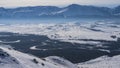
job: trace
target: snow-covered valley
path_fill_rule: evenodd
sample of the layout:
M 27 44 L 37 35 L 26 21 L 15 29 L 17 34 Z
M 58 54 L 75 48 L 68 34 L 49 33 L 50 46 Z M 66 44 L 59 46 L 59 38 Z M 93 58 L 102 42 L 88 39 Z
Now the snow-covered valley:
M 94 22 L 84 23 L 72 23 L 74 22 L 69 23 L 57 24 L 51 24 L 53 23 L 49 24 L 20 24 L 4 25 L 0 25 L 0 32 L 10 32 L 24 34 L 32 34 L 41 35 L 45 35 L 51 39 L 55 39 L 63 41 L 77 42 L 84 43 L 83 41 L 76 41 L 74 40 L 90 39 L 97 40 L 101 40 L 116 41 L 119 36 L 120 38 L 120 25 L 116 24 L 113 24 L 113 22 L 105 21 L 95 21 L 97 22 L 92 23 Z M 116 37 L 113 37 L 114 36 Z
M 53 23 L 47 24 L 13 24 L 9 25 L 1 24 L 0 27 L 0 67 L 3 68 L 119 68 L 120 66 L 120 24 L 116 24 L 115 22 L 105 21 L 95 21 L 97 22 L 81 23 L 61 23 L 57 24 Z M 10 45 L 10 47 L 7 46 Z

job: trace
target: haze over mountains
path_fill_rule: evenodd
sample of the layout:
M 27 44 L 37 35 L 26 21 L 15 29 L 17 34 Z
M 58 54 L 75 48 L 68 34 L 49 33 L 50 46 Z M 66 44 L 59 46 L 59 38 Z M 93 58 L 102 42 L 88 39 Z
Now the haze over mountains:
M 33 18 L 46 17 L 44 18 L 49 17 L 60 17 L 64 18 L 69 17 L 120 17 L 120 6 L 114 8 L 100 7 L 90 6 L 86 6 L 74 4 L 70 5 L 66 7 L 61 8 L 53 6 L 41 6 L 27 7 L 11 8 L 7 9 L 2 7 L 0 9 L 0 18 Z

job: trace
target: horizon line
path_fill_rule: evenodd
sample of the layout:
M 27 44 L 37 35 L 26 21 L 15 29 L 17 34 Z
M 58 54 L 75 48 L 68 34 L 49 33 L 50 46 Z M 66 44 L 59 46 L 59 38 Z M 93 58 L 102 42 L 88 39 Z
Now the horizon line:
M 9 7 L 0 6 L 0 8 L 9 8 L 7 9 L 12 8 L 14 8 L 12 9 L 16 8 L 29 7 L 34 7 L 47 6 L 45 7 L 50 6 L 61 8 L 62 8 L 75 4 L 76 5 L 83 6 L 87 6 L 100 7 L 113 8 L 120 6 L 120 5 L 112 6 L 114 7 L 103 6 L 91 5 L 85 5 L 73 3 L 72 4 L 64 5 L 57 5 L 59 6 L 51 5 L 36 5 L 24 6 L 17 6 L 11 7 L 13 6 Z

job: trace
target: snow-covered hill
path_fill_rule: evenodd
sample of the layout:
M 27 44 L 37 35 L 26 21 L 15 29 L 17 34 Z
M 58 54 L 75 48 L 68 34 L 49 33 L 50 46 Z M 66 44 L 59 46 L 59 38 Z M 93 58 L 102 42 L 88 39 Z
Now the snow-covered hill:
M 8 47 L 3 47 L 7 45 L 2 46 L 4 45 L 0 46 L 0 68 L 102 68 L 100 67 L 105 68 L 119 68 L 120 66 L 120 55 L 112 57 L 103 56 L 99 58 L 88 61 L 83 63 L 75 64 L 74 64 L 67 60 L 56 56 L 52 56 L 45 58 L 43 58 L 41 59 L 34 56 L 30 55 L 20 52 Z
M 78 64 L 79 67 L 82 68 L 120 68 L 120 55 L 112 57 L 103 56 L 93 60 L 91 60 L 87 62 Z
M 19 52 L 19 51 L 14 50 L 11 48 L 1 47 L 0 45 L 0 68 L 79 68 L 77 66 L 70 62 L 61 58 L 53 56 L 43 59 L 38 58 L 34 56 Z

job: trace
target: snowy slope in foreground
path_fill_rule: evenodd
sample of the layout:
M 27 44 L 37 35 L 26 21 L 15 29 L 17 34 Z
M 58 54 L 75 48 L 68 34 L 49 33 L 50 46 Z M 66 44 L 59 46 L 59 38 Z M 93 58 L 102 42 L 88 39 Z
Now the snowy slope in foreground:
M 61 59 L 63 58 L 54 57 L 56 58 L 53 57 L 49 58 L 49 57 L 43 60 L 34 56 L 25 54 L 14 50 L 9 48 L 1 47 L 0 48 L 1 49 L 4 51 L 2 54 L 0 50 L 0 68 L 79 68 L 77 66 L 66 60 Z M 60 60 L 58 62 L 54 60 L 53 62 L 52 59 Z M 5 54 L 10 55 L 5 57 L 4 55 L 7 55 Z M 48 60 L 50 61 L 47 61 Z
M 112 57 L 109 57 L 105 56 L 92 60 L 82 63 L 76 64 L 74 64 L 62 58 L 54 56 L 52 56 L 42 59 L 38 58 L 34 56 L 22 53 L 9 48 L 1 47 L 0 48 L 0 68 L 120 68 L 120 55 Z
M 92 41 L 85 41 L 85 42 L 82 40 L 78 40 L 81 39 L 88 39 L 99 40 L 103 40 L 116 41 L 119 36 L 120 38 L 120 25 L 116 24 L 112 24 L 111 22 L 103 21 L 97 21 L 99 22 L 91 23 L 73 23 L 57 24 L 24 24 L 26 25 L 22 24 L 23 25 L 18 24 L 14 25 L 16 24 L 10 25 L 0 25 L 0 32 L 10 32 L 19 33 L 26 34 L 30 34 L 45 35 L 52 39 L 55 39 L 69 42 L 82 43 L 98 43 L 100 42 Z M 112 36 L 114 37 L 111 37 Z
M 104 56 L 90 61 L 83 63 L 78 64 L 79 67 L 82 68 L 120 68 L 120 55 L 112 57 L 110 57 Z

